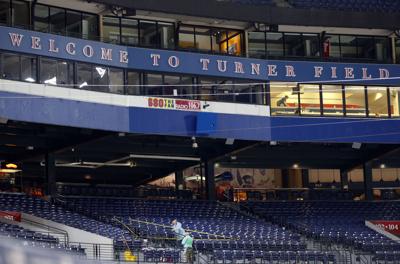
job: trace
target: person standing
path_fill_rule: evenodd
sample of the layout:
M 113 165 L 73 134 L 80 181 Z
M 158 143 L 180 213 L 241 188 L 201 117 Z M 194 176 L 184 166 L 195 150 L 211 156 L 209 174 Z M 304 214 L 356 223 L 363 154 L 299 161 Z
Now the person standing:
M 173 219 L 171 223 L 172 225 L 172 229 L 175 234 L 175 235 L 177 242 L 177 246 L 180 246 L 181 244 L 182 239 L 185 237 L 185 232 L 183 228 L 181 223 L 176 220 L 178 219 Z
M 189 263 L 193 263 L 193 237 L 191 237 L 189 233 L 185 233 L 185 237 L 182 240 L 182 244 L 184 248 L 184 252 L 186 257 L 186 261 Z

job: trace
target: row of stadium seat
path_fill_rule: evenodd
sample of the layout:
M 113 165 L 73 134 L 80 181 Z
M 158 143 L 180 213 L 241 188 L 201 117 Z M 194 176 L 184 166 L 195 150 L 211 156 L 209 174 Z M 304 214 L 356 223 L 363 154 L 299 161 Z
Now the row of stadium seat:
M 74 196 L 91 196 L 114 197 L 174 197 L 178 196 L 187 199 L 192 199 L 192 192 L 189 190 L 177 190 L 174 188 L 156 188 L 151 186 L 147 187 L 134 188 L 127 186 L 94 186 L 80 185 L 58 184 L 57 187 L 57 192 L 59 195 Z
M 289 263 L 298 263 L 302 262 L 307 263 L 336 263 L 334 255 L 327 252 L 309 251 L 247 251 L 237 250 L 233 251 L 227 250 L 215 250 L 213 256 L 214 263 L 234 263 L 241 262 L 258 263 L 255 261 L 260 260 L 261 263 L 282 263 L 280 262 Z
M 356 249 L 372 253 L 385 251 L 395 252 L 400 251 L 400 244 L 399 244 L 365 226 L 365 220 L 396 220 L 400 219 L 400 202 L 363 202 L 341 201 L 319 202 L 315 201 L 299 202 L 252 202 L 242 203 L 243 207 L 271 221 L 279 223 L 293 230 L 313 238 L 333 243 L 338 243 L 353 247 Z
M 27 240 L 30 241 L 42 242 L 52 244 L 58 244 L 59 240 L 51 235 L 39 233 L 23 228 L 17 225 L 2 223 L 0 221 L 0 235 Z
M 0 222 L 0 236 L 11 238 L 14 238 L 19 240 L 24 241 L 23 245 L 38 248 L 57 249 L 55 250 L 63 251 L 77 255 L 84 256 L 85 254 L 85 250 L 79 246 L 73 246 L 75 245 L 67 246 L 59 243 L 58 239 L 48 234 L 44 234 L 32 231 L 28 229 L 21 227 L 17 225 L 9 224 Z

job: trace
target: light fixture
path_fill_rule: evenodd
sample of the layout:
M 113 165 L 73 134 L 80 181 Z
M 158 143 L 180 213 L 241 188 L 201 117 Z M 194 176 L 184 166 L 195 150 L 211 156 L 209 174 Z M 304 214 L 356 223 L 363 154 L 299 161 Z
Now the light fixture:
M 33 150 L 34 148 L 34 146 L 27 146 L 26 149 L 29 150 Z
M 29 77 L 25 79 L 25 81 L 30 82 L 35 82 L 35 79 L 31 78 L 33 77 Z
M 118 134 L 119 137 L 124 137 L 126 134 L 122 132 L 121 132 L 119 133 Z
M 84 82 L 78 86 L 80 87 L 78 88 L 82 88 L 89 85 L 88 84 L 86 81 Z
M 92 176 L 88 174 L 84 176 L 84 179 L 87 180 L 91 180 L 92 178 Z
M 299 167 L 299 166 L 296 162 L 294 165 L 293 163 L 293 168 L 296 169 L 300 168 Z
M 56 85 L 57 83 L 57 79 L 55 75 L 53 78 L 48 79 L 44 81 L 44 84 L 49 84 Z
M 101 79 L 102 78 L 103 78 L 106 72 L 106 69 L 101 67 L 95 67 L 95 68 L 98 73 Z
M 362 145 L 362 143 L 355 142 L 352 144 L 352 148 L 355 149 L 360 149 Z
M 231 160 L 237 160 L 237 156 L 231 156 Z
M 386 167 L 386 165 L 384 164 L 380 164 L 380 168 L 383 169 L 387 168 Z
M 137 166 L 137 163 L 133 160 L 131 160 L 127 163 L 129 163 L 129 167 L 131 167 L 132 168 Z
M 18 167 L 16 164 L 12 163 L 8 163 L 8 165 L 7 163 L 5 167 L 8 169 L 17 169 Z
M 225 142 L 226 145 L 233 145 L 235 139 L 233 138 L 227 138 Z
M 275 146 L 279 143 L 276 141 L 270 141 L 269 145 L 270 144 L 271 146 Z
M 215 168 L 219 168 L 220 166 L 220 164 L 219 163 L 215 163 L 214 166 Z
M 196 137 L 193 136 L 191 139 L 192 141 L 192 148 L 196 149 L 197 147 L 198 149 L 198 144 L 196 140 Z

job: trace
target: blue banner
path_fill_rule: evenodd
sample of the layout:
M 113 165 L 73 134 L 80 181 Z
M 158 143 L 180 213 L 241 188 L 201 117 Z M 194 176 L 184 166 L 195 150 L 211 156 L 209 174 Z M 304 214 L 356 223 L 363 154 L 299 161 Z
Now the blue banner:
M 12 51 L 91 63 L 143 71 L 152 71 L 169 73 L 212 76 L 224 78 L 239 78 L 257 81 L 269 81 L 309 82 L 319 83 L 326 82 L 351 84 L 355 83 L 389 85 L 399 85 L 400 65 L 386 64 L 331 63 L 323 62 L 267 60 L 253 59 L 230 56 L 214 55 L 176 51 L 151 49 L 115 45 L 37 32 L 7 27 L 0 27 L 0 49 Z

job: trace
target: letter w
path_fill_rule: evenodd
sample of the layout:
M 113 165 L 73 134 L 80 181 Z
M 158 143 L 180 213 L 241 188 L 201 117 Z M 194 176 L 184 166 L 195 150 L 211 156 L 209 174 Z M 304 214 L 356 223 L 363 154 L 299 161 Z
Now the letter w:
M 23 38 L 23 35 L 14 33 L 9 33 L 11 41 L 13 46 L 17 46 L 19 47 Z

